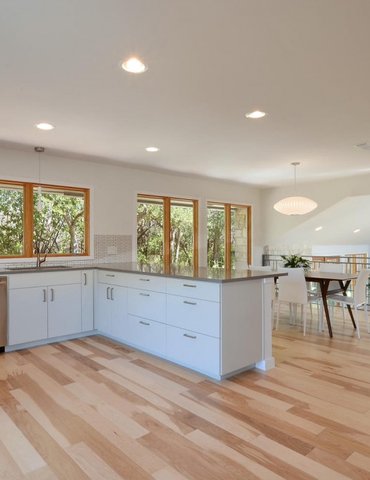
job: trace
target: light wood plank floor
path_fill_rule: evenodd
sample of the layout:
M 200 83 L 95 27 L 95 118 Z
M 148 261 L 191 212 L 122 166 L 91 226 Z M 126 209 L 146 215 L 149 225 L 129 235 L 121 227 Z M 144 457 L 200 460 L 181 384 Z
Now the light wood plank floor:
M 340 317 L 334 324 L 334 339 L 329 339 L 327 333 L 317 333 L 314 325 L 304 339 L 299 327 L 289 325 L 287 319 L 282 318 L 281 328 L 274 335 L 274 348 L 278 367 L 267 373 L 250 371 L 226 381 L 216 382 L 148 355 L 130 350 L 100 337 L 93 337 L 0 355 L 0 479 L 131 480 L 181 480 L 318 479 L 323 480 L 370 479 L 370 337 L 363 328 L 363 338 L 357 341 L 349 322 L 344 328 Z

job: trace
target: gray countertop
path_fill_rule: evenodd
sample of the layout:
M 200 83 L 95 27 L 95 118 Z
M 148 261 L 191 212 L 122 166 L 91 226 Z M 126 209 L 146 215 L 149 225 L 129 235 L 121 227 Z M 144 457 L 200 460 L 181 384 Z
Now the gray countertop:
M 246 269 L 240 270 L 228 270 L 221 268 L 216 269 L 214 268 L 200 267 L 196 270 L 190 267 L 184 267 L 172 266 L 167 272 L 162 265 L 152 265 L 146 264 L 142 265 L 135 263 L 92 263 L 90 264 L 66 265 L 57 265 L 47 264 L 38 269 L 26 267 L 16 267 L 0 268 L 0 274 L 4 275 L 20 273 L 41 273 L 61 271 L 82 270 L 90 269 L 105 270 L 127 273 L 143 273 L 158 276 L 216 282 L 220 283 L 238 281 L 252 280 L 286 275 L 286 272 L 272 271 L 268 271 L 250 270 Z

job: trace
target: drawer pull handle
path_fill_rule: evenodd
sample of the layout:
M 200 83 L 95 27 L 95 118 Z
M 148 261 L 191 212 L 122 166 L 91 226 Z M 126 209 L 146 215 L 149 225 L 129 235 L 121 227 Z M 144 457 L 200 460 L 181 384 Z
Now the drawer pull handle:
M 151 279 L 143 278 L 138 279 L 141 281 L 149 282 L 150 280 Z
M 139 321 L 139 323 L 146 326 L 150 326 L 150 323 L 149 322 Z
M 193 335 L 187 334 L 186 333 L 182 335 L 185 337 L 191 339 L 196 339 L 197 337 Z
M 185 284 L 184 282 L 183 286 L 186 287 L 192 288 L 196 288 L 198 286 L 191 284 Z
M 196 302 L 186 301 L 187 300 L 183 301 L 184 304 L 191 305 L 197 305 L 197 303 Z
M 107 274 L 104 276 L 109 277 L 115 277 L 115 275 L 113 274 Z
M 148 297 L 151 295 L 147 293 L 139 293 L 139 295 L 143 296 Z

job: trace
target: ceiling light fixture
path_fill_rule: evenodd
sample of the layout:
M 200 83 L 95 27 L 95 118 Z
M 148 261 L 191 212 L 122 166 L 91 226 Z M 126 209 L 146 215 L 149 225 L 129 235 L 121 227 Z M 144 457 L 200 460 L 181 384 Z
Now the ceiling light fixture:
M 42 122 L 35 125 L 38 129 L 46 131 L 53 130 L 55 128 L 52 124 L 44 122 Z
M 353 233 L 357 233 L 360 232 L 360 229 L 358 228 L 354 230 Z
M 149 146 L 151 147 L 147 147 L 144 149 L 148 152 L 158 152 L 159 150 L 159 148 L 154 146 Z
M 148 70 L 148 67 L 136 57 L 131 57 L 122 63 L 122 68 L 126 71 L 130 73 L 140 74 Z
M 323 229 L 323 227 L 321 226 L 319 226 L 315 228 L 315 231 L 319 231 Z
M 286 215 L 303 215 L 309 213 L 314 210 L 318 206 L 316 202 L 311 199 L 307 197 L 297 196 L 291 196 L 282 199 L 276 203 L 273 208 L 280 213 Z M 301 164 L 298 162 L 293 162 L 290 164 L 294 166 L 294 188 L 296 193 L 296 167 Z
M 257 110 L 249 113 L 247 113 L 245 114 L 246 118 L 253 119 L 257 119 L 262 118 L 267 115 L 266 114 L 266 113 L 262 111 Z

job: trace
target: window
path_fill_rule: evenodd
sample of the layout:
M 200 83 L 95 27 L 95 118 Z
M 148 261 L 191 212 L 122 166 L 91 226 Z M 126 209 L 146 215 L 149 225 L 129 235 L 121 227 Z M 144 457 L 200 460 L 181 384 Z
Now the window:
M 1 183 L 0 186 L 0 255 L 12 257 L 23 255 L 24 245 L 24 190 L 22 185 Z
M 89 190 L 70 187 L 44 185 L 16 182 L 0 182 L 0 257 L 7 258 L 21 257 L 28 258 L 34 256 L 38 251 L 52 256 L 75 255 L 89 255 Z
M 189 266 L 198 267 L 198 247 L 197 242 L 198 220 L 198 202 L 194 200 L 166 197 L 138 195 L 137 204 L 137 259 L 138 263 L 163 264 L 167 267 L 172 264 L 180 266 Z
M 212 268 L 222 267 L 227 269 L 234 268 L 244 268 L 251 263 L 251 207 L 238 205 L 217 203 L 218 202 L 208 202 L 207 207 L 207 265 Z

